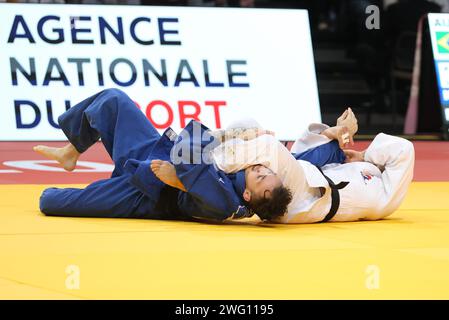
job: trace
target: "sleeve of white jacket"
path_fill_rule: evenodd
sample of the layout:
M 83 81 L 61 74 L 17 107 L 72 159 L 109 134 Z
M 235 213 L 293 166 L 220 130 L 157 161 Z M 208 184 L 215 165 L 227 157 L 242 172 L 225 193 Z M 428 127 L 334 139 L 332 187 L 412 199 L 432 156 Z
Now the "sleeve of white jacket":
M 291 152 L 299 154 L 308 150 L 327 143 L 331 141 L 330 139 L 320 133 L 329 128 L 329 126 L 325 124 L 317 123 L 311 123 L 308 127 L 298 139 L 294 143 L 291 148 Z
M 247 168 L 252 165 L 261 164 L 273 170 L 279 177 L 285 186 L 294 189 L 298 181 L 304 181 L 304 173 L 302 167 L 292 155 L 288 149 L 274 137 L 270 135 L 262 135 L 253 140 L 245 141 L 238 139 L 229 140 L 213 150 L 212 155 L 217 167 L 227 173 L 233 173 Z

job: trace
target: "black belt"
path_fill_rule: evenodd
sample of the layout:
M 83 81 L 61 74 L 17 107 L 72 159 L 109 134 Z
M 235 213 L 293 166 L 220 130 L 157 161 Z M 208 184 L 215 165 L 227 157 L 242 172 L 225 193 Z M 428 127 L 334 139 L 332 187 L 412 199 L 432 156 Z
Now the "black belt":
M 329 212 L 321 222 L 326 222 L 333 218 L 337 212 L 340 204 L 340 200 L 339 189 L 343 189 L 345 187 L 350 183 L 348 182 L 341 182 L 337 184 L 336 184 L 328 177 L 327 177 L 319 167 L 317 167 L 327 181 L 331 189 L 331 207 Z

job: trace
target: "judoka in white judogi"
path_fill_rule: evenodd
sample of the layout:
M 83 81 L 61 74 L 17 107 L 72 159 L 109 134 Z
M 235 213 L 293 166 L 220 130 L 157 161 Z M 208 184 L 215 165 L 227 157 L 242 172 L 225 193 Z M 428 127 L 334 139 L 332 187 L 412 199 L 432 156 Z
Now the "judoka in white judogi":
M 293 195 L 293 199 L 288 208 L 288 212 L 283 216 L 275 221 L 281 223 L 311 223 L 323 221 L 329 212 L 332 203 L 331 189 L 327 180 L 318 168 L 305 161 L 295 159 L 290 152 L 299 153 L 313 147 L 329 142 L 328 138 L 319 134 L 329 126 L 322 124 L 311 124 L 301 137 L 296 140 L 290 151 L 272 135 L 263 135 L 252 140 L 233 139 L 226 142 L 212 152 L 215 163 L 222 170 L 228 173 L 236 172 L 249 166 L 257 164 L 263 164 L 275 172 L 281 179 L 284 185 L 290 189 Z M 329 221 L 343 221 L 376 220 L 384 218 L 393 213 L 402 203 L 413 177 L 414 159 L 414 148 L 412 143 L 402 138 L 380 133 L 375 138 L 366 151 L 364 157 L 364 162 L 354 162 L 342 164 L 331 164 L 322 168 L 323 173 L 336 184 L 345 181 L 350 183 L 339 191 L 340 204 L 336 213 Z

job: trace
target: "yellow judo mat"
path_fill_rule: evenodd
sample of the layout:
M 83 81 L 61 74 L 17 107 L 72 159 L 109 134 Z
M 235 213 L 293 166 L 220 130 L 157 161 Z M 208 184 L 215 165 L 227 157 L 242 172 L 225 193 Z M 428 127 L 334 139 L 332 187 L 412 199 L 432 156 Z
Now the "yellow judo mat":
M 251 224 L 206 224 L 186 222 L 143 220 L 45 217 L 38 211 L 38 198 L 45 185 L 0 185 L 0 299 L 449 299 L 449 182 L 414 182 L 402 207 L 386 220 L 370 222 L 332 223 L 308 225 L 277 225 L 261 224 L 255 219 L 247 221 Z

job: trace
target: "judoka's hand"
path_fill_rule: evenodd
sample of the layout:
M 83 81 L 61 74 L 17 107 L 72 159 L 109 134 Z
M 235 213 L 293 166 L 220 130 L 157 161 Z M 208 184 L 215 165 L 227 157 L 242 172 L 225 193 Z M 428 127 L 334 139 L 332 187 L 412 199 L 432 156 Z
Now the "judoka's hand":
M 350 133 L 351 137 L 355 135 L 358 130 L 358 122 L 356 117 L 351 108 L 347 108 L 344 112 L 337 120 L 337 126 L 344 126 L 348 128 Z
M 338 140 L 340 148 L 343 149 L 347 148 L 349 145 L 349 143 L 352 147 L 354 145 L 353 138 L 348 128 L 344 126 L 337 126 L 326 129 L 321 134 L 327 137 L 332 140 Z
M 345 163 L 356 162 L 363 162 L 366 150 L 364 151 L 357 151 L 349 149 L 343 151 L 346 157 Z

